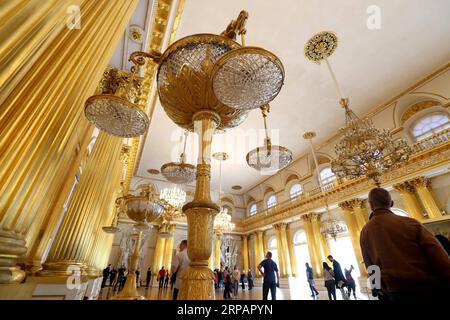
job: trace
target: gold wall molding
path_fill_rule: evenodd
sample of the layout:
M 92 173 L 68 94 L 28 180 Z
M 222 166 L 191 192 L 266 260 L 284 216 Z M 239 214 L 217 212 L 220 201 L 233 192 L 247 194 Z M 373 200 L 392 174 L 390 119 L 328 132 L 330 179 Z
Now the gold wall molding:
M 401 123 L 402 125 L 415 114 L 421 111 L 435 106 L 440 106 L 439 102 L 427 100 L 426 101 L 422 101 L 414 104 L 409 107 L 408 108 L 402 115 L 401 118 Z

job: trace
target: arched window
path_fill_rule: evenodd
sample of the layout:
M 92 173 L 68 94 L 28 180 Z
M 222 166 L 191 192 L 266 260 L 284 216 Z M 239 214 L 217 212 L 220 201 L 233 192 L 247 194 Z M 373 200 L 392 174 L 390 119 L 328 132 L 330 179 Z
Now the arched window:
M 428 114 L 421 118 L 415 121 L 411 127 L 411 132 L 417 141 L 419 141 L 431 136 L 443 130 L 450 128 L 450 119 L 448 115 L 442 112 L 434 112 Z
M 293 241 L 294 241 L 294 245 L 299 245 L 307 243 L 307 239 L 306 234 L 304 231 L 297 231 L 294 236 Z
M 291 199 L 295 198 L 301 194 L 302 192 L 302 186 L 300 184 L 296 183 L 297 184 L 293 184 L 290 189 L 290 197 Z
M 249 210 L 249 215 L 251 216 L 257 213 L 257 207 L 256 203 L 254 203 L 250 205 Z
M 397 208 L 391 208 L 391 211 L 395 214 L 401 216 L 407 217 L 409 216 L 407 212 L 401 209 Z
M 276 200 L 276 196 L 274 195 L 270 195 L 267 199 L 266 204 L 268 209 L 269 209 L 275 206 L 277 202 Z
M 320 180 L 323 185 L 329 184 L 331 182 L 336 178 L 335 174 L 332 172 L 331 167 L 324 167 L 320 172 Z
M 268 249 L 271 250 L 275 250 L 277 249 L 277 245 L 276 238 L 277 237 L 273 236 L 269 239 L 268 244 Z

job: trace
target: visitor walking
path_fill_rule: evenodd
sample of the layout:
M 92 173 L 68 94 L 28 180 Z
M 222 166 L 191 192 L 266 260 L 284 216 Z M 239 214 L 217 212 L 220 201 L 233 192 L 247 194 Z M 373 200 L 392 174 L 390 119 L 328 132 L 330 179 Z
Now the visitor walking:
M 176 281 L 176 272 L 172 272 L 170 279 L 171 289 L 172 291 L 174 286 L 174 285 Z
M 117 270 L 113 267 L 110 273 L 109 278 L 109 287 L 112 287 L 114 284 L 116 280 L 117 272 Z
M 125 264 L 121 264 L 123 265 L 118 269 L 118 278 L 116 283 L 114 287 L 114 289 L 115 291 L 118 285 L 119 292 L 121 290 L 124 284 L 125 280 L 125 275 L 126 269 Z
M 166 276 L 166 271 L 163 266 L 159 271 L 158 275 L 159 285 L 159 289 L 163 288 L 164 284 L 165 274 Z
M 164 281 L 164 288 L 168 288 L 169 280 L 169 274 L 168 270 L 167 270 Z
M 345 269 L 344 270 L 346 280 L 346 284 L 348 291 L 348 295 L 349 299 L 353 291 L 353 294 L 354 298 L 357 299 L 356 294 L 356 283 L 351 274 L 351 273 L 354 269 L 353 265 L 351 265 L 349 270 Z
M 319 295 L 319 293 L 316 289 L 315 286 L 313 270 L 309 265 L 308 263 L 305 263 L 306 269 L 306 276 L 312 295 L 310 296 L 314 298 Z
M 233 292 L 233 297 L 237 297 L 238 295 L 239 285 L 240 277 L 240 273 L 236 265 L 232 273 Z
M 135 272 L 136 278 L 136 284 L 139 289 L 140 285 L 140 270 L 136 270 Z
M 348 300 L 348 296 L 345 291 L 344 288 L 346 284 L 345 279 L 345 277 L 342 271 L 342 269 L 338 261 L 335 260 L 332 255 L 328 255 L 328 260 L 333 263 L 332 264 L 336 288 L 340 290 L 342 297 L 344 300 Z
M 147 270 L 146 277 L 146 287 L 149 287 L 149 285 L 151 282 L 152 274 L 150 266 Z
M 223 273 L 219 268 L 218 270 L 218 288 L 222 288 L 223 284 Z
M 443 247 L 425 227 L 415 219 L 395 215 L 390 209 L 394 204 L 388 191 L 382 188 L 374 188 L 369 193 L 369 203 L 372 211 L 368 221 L 361 232 L 360 241 L 363 258 L 366 267 L 375 266 L 379 267 L 379 275 L 375 274 L 379 279 L 380 287 L 372 287 L 372 293 L 382 300 L 401 300 L 434 299 L 450 299 L 450 259 Z
M 109 276 L 111 268 L 111 264 L 110 264 L 104 269 L 103 270 L 103 277 L 101 285 L 101 288 L 104 288 L 106 284 L 106 282 Z
M 173 300 L 177 300 L 179 289 L 181 288 L 182 284 L 183 273 L 189 268 L 190 260 L 187 252 L 188 242 L 187 240 L 183 240 L 179 245 L 179 251 L 173 260 L 171 270 L 172 274 L 176 274 L 175 282 L 173 292 Z
M 247 275 L 248 285 L 249 289 L 247 290 L 252 290 L 253 286 L 253 274 L 251 270 L 249 268 Z
M 268 251 L 264 260 L 258 265 L 258 269 L 263 277 L 263 300 L 267 300 L 269 289 L 271 292 L 272 300 L 276 300 L 276 288 L 279 287 L 279 273 L 277 265 L 272 259 L 272 252 Z
M 334 273 L 330 266 L 325 262 L 323 262 L 323 268 L 324 284 L 327 290 L 329 300 L 336 300 L 336 291 Z
M 245 286 L 246 278 L 245 270 L 243 270 L 240 277 L 240 281 L 242 286 L 242 290 L 245 290 Z

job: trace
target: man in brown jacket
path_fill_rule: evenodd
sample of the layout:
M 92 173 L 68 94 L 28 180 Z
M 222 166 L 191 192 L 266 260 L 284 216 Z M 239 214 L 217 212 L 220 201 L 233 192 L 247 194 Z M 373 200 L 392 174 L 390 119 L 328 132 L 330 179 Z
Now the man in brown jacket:
M 364 261 L 367 269 L 370 265 L 380 267 L 381 285 L 380 299 L 395 300 L 399 299 L 448 298 L 450 290 L 450 259 L 441 245 L 430 232 L 417 221 L 411 218 L 398 216 L 390 211 L 393 202 L 388 191 L 381 188 L 375 188 L 369 192 L 369 201 L 372 211 L 369 221 L 361 231 L 360 243 Z

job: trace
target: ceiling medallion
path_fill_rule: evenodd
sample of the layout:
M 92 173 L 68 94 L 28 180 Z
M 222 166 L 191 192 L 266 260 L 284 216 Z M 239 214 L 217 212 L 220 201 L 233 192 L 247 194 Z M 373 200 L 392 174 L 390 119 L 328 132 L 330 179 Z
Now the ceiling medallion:
M 185 162 L 185 156 L 186 146 L 188 131 L 185 131 L 184 138 L 184 144 L 183 151 L 180 156 L 180 162 L 171 162 L 164 164 L 161 168 L 161 172 L 164 177 L 169 181 L 176 184 L 186 184 L 190 183 L 194 181 L 196 177 L 196 167 L 193 165 Z
M 153 169 L 148 169 L 147 171 L 149 174 L 156 175 L 160 174 L 161 172 L 157 169 L 151 168 Z
M 235 190 L 241 190 L 242 188 L 243 187 L 239 185 L 236 185 L 232 186 L 232 189 Z
M 336 35 L 332 32 L 327 31 L 323 31 L 316 34 L 307 42 L 304 49 L 306 57 L 311 61 L 318 62 L 322 60 L 327 58 L 334 52 L 338 45 L 338 39 Z
M 405 140 L 401 139 L 394 139 L 390 130 L 377 130 L 370 119 L 360 119 L 349 107 L 349 99 L 344 97 L 338 82 L 329 62 L 328 58 L 334 51 L 337 46 L 337 39 L 336 35 L 330 32 L 322 32 L 312 37 L 308 42 L 305 49 L 308 59 L 317 62 L 324 60 L 340 97 L 340 103 L 345 111 L 345 127 L 341 129 L 341 139 L 335 146 L 336 158 L 331 161 L 331 169 L 338 177 L 350 179 L 365 176 L 374 181 L 377 186 L 381 186 L 381 179 L 384 172 L 408 160 L 411 150 Z M 316 54 L 308 56 L 307 48 L 311 48 L 312 44 L 315 44 Z
M 140 26 L 136 25 L 131 25 L 129 28 L 128 36 L 130 40 L 131 40 L 136 43 L 141 44 L 143 43 L 143 37 L 144 31 Z
M 292 152 L 288 149 L 282 146 L 276 145 L 272 145 L 268 134 L 266 118 L 270 108 L 269 105 L 266 105 L 261 108 L 264 124 L 266 138 L 265 139 L 265 145 L 252 150 L 247 154 L 246 159 L 248 165 L 256 170 L 263 172 L 271 172 L 279 170 L 287 166 L 291 162 L 293 157 Z
M 144 134 L 147 129 L 149 124 L 149 120 L 146 114 L 137 103 L 141 89 L 141 83 L 136 80 L 136 66 L 140 65 L 135 62 L 135 66 L 131 67 L 131 75 L 127 78 L 119 78 L 111 77 L 107 80 L 115 83 L 112 85 L 105 85 L 105 74 L 101 84 L 101 94 L 95 95 L 88 98 L 85 104 L 85 115 L 89 121 L 95 125 L 99 129 L 106 132 L 110 135 L 127 138 L 135 137 Z

